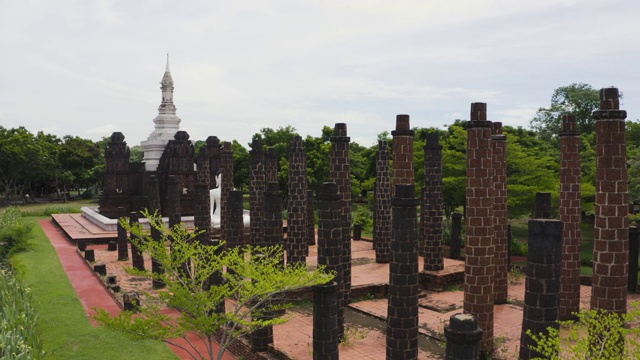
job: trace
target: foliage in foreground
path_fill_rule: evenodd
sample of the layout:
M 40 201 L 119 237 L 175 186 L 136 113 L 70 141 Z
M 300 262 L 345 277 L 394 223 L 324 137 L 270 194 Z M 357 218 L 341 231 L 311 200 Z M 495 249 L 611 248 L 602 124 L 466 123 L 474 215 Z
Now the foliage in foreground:
M 37 314 L 32 304 L 32 300 L 29 288 L 27 287 L 8 270 L 0 268 L 0 358 L 10 360 L 17 359 L 38 359 L 43 357 L 42 342 L 36 328 Z
M 0 262 L 15 253 L 27 250 L 29 246 L 33 224 L 21 220 L 22 215 L 21 210 L 17 207 L 12 206 L 6 209 L 4 212 L 0 213 Z
M 148 272 L 137 273 L 166 283 L 168 291 L 161 291 L 156 295 L 148 294 L 138 314 L 124 311 L 112 319 L 106 311 L 98 309 L 97 321 L 108 327 L 125 333 L 137 338 L 151 338 L 181 347 L 194 358 L 221 359 L 223 354 L 235 340 L 260 328 L 285 322 L 287 318 L 273 317 L 274 311 L 288 306 L 284 297 L 287 292 L 328 282 L 334 277 L 319 270 L 311 271 L 303 264 L 282 266 L 283 250 L 281 246 L 224 249 L 222 245 L 203 244 L 196 239 L 200 231 L 190 232 L 181 224 L 170 229 L 164 227 L 159 216 L 143 211 L 143 215 L 149 219 L 152 227 L 162 232 L 162 241 L 153 241 L 148 232 L 142 230 L 140 226 L 130 228 L 125 218 L 121 223 L 135 235 L 131 240 L 145 253 L 153 257 L 164 268 L 164 274 L 159 275 Z M 206 354 L 201 353 L 195 344 L 188 342 L 189 346 L 178 345 L 173 339 L 181 338 L 186 339 L 187 333 L 195 333 L 206 346 Z M 182 316 L 176 317 L 161 313 L 160 303 L 178 310 Z M 212 285 L 211 274 L 217 274 L 225 280 L 219 285 Z M 218 306 L 224 303 L 227 298 L 225 313 L 216 313 Z M 213 345 L 217 342 L 220 346 L 217 352 Z M 171 251 L 167 249 L 166 242 L 171 243 Z
M 545 359 L 576 359 L 597 360 L 640 359 L 640 329 L 639 325 L 640 317 L 640 303 L 636 303 L 628 313 L 621 316 L 615 313 L 599 310 L 593 310 L 576 313 L 578 321 L 560 321 L 561 329 L 548 327 L 548 334 L 532 334 L 530 330 L 526 333 L 537 343 L 531 348 L 545 356 Z

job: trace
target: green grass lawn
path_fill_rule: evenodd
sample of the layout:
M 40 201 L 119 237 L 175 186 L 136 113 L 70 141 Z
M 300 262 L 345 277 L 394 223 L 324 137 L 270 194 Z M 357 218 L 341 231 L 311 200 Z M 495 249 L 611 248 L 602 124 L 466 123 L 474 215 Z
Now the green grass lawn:
M 60 263 L 57 254 L 40 226 L 36 223 L 32 250 L 15 255 L 12 259 L 12 263 L 22 275 L 25 282 L 31 289 L 35 306 L 39 314 L 37 326 L 41 334 L 48 359 L 177 359 L 175 355 L 164 343 L 147 340 L 131 340 L 123 335 L 104 328 L 92 326 L 79 300 Z M 41 217 L 27 217 L 26 221 L 37 222 Z

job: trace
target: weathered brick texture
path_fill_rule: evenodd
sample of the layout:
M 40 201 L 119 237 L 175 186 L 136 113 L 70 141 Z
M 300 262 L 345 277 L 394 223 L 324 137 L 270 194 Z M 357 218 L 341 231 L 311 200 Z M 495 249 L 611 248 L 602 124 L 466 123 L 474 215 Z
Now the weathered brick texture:
M 233 164 L 233 152 L 231 148 L 231 143 L 227 142 L 223 142 L 220 154 L 221 191 L 220 200 L 220 209 L 221 213 L 220 222 L 221 220 L 220 228 L 222 239 L 228 239 L 230 235 L 230 217 L 229 202 L 230 192 L 234 189 L 233 173 L 234 175 Z
M 343 304 L 338 305 L 342 307 L 350 302 L 351 274 L 351 235 L 350 231 L 351 225 L 351 189 L 350 172 L 349 145 L 350 139 L 347 135 L 347 125 L 343 123 L 335 124 L 334 132 L 331 138 L 330 164 L 329 181 L 336 183 L 341 200 L 340 204 L 342 215 L 341 223 L 342 247 L 342 281 L 340 285 L 344 295 Z
M 442 222 L 443 218 L 442 152 L 442 147 L 439 142 L 438 133 L 428 133 L 424 150 L 424 182 L 421 211 L 421 240 L 419 243 L 419 253 L 424 259 L 424 271 L 438 271 L 444 269 L 443 250 L 442 246 L 443 234 Z
M 575 115 L 564 115 L 562 129 L 560 133 L 561 160 L 560 175 L 560 204 L 559 209 L 560 219 L 563 223 L 562 270 L 560 289 L 559 320 L 566 320 L 576 318 L 573 314 L 579 311 L 580 295 L 580 287 L 581 207 L 581 182 L 580 139 Z
M 414 179 L 413 158 L 414 154 L 413 147 L 414 131 L 410 129 L 410 120 L 409 115 L 402 114 L 396 116 L 396 129 L 392 131 L 393 141 L 393 185 L 402 184 L 414 184 Z
M 466 195 L 467 199 L 466 218 L 465 274 L 464 295 L 464 312 L 471 314 L 476 318 L 480 327 L 484 330 L 481 350 L 485 353 L 491 352 L 493 348 L 494 292 L 494 257 L 495 249 L 494 245 L 493 194 L 493 159 L 491 149 L 492 123 L 487 120 L 486 103 L 471 103 L 471 116 L 468 126 L 467 161 L 467 184 Z
M 288 198 L 287 243 L 287 264 L 300 263 L 304 263 L 308 254 L 307 221 L 307 211 L 308 201 L 306 173 L 306 157 L 302 144 L 302 138 L 299 136 L 294 136 L 292 140 L 292 147 L 290 155 L 289 167 Z
M 263 230 L 262 221 L 264 217 L 264 192 L 266 184 L 265 165 L 265 157 L 261 141 L 258 139 L 254 139 L 251 145 L 250 156 L 250 216 L 250 244 L 259 244 L 263 235 Z
M 502 132 L 502 123 L 498 122 L 493 122 L 492 127 L 492 135 L 491 140 L 493 163 L 493 196 L 494 202 L 493 206 L 494 230 L 494 241 L 495 253 L 494 260 L 495 264 L 494 285 L 494 290 L 495 294 L 494 301 L 495 304 L 503 304 L 507 302 L 508 292 L 508 258 L 509 256 L 507 226 L 508 226 L 507 203 L 507 175 L 506 152 L 506 137 Z
M 446 349 L 445 360 L 476 360 L 480 358 L 480 342 L 483 331 L 478 326 L 477 322 L 473 316 L 469 314 L 458 313 L 451 316 L 449 324 L 445 325 Z
M 600 91 L 600 110 L 592 112 L 596 123 L 596 212 L 595 217 L 593 269 L 591 303 L 591 309 L 602 309 L 622 314 L 626 312 L 629 256 L 628 225 L 628 188 L 625 120 L 627 111 L 619 110 L 619 94 L 617 88 L 605 88 Z
M 374 198 L 375 203 L 374 226 L 374 237 L 373 241 L 376 259 L 376 263 L 388 263 L 390 259 L 390 248 L 392 232 L 391 205 L 391 182 L 389 158 L 389 150 L 387 141 L 383 140 L 379 140 L 378 145 L 378 152 L 376 160 L 376 184 Z

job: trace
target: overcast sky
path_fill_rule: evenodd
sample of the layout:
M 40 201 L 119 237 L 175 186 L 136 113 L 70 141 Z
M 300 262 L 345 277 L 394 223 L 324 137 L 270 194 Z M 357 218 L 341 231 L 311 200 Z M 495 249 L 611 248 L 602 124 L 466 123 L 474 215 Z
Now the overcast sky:
M 213 134 L 224 140 L 236 139 L 246 146 L 252 135 L 265 127 L 294 126 L 301 135 L 319 136 L 323 126 L 346 121 L 351 139 L 365 146 L 374 145 L 378 132 L 394 130 L 396 114 L 410 114 L 412 127 L 444 126 L 456 119 L 468 119 L 470 102 L 488 102 L 488 119 L 515 126 L 527 126 L 539 107 L 548 106 L 553 89 L 581 81 L 596 88 L 616 86 L 624 93 L 623 106 L 631 120 L 640 118 L 640 0 L 587 0 L 502 0 L 330 1 L 210 0 L 194 1 L 144 0 L 95 1 L 85 0 L 0 0 L 0 125 L 8 128 L 22 126 L 35 133 L 40 130 L 62 136 L 67 134 L 97 140 L 116 131 L 123 132 L 129 145 L 137 145 L 150 134 L 161 98 L 159 83 L 164 73 L 166 53 L 170 54 L 171 70 L 175 85 L 174 99 L 182 130 L 189 132 L 192 140 L 202 140 Z

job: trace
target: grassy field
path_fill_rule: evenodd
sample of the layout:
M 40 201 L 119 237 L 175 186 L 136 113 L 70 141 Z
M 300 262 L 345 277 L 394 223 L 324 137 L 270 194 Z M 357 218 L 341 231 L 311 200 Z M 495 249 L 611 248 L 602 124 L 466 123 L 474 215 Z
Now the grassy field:
M 175 355 L 164 343 L 147 340 L 132 340 L 121 334 L 99 327 L 92 326 L 59 261 L 57 254 L 40 226 L 36 225 L 34 229 L 35 238 L 32 242 L 32 250 L 15 255 L 11 260 L 30 288 L 33 295 L 35 306 L 39 314 L 37 325 L 41 333 L 48 359 L 177 359 Z M 28 204 L 27 211 L 42 211 L 47 207 L 37 208 Z M 25 221 L 36 222 L 43 217 L 26 217 Z M 73 202 L 73 206 L 79 205 Z

